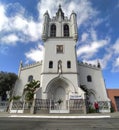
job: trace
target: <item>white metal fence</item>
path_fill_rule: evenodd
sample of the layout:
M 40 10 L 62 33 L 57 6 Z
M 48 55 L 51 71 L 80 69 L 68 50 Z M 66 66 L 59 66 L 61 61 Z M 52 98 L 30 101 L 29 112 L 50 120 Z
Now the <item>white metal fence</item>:
M 73 100 L 75 99 L 69 100 L 68 100 L 60 102 L 52 100 L 46 99 L 37 99 L 33 102 L 35 103 L 31 102 L 23 101 L 12 101 L 9 105 L 9 102 L 0 102 L 0 111 L 7 111 L 9 106 L 9 109 L 10 113 L 26 113 L 24 112 L 30 113 L 30 110 L 33 109 L 35 113 L 43 112 L 52 113 L 84 113 L 86 110 L 86 106 L 88 110 L 88 104 L 86 104 L 85 100 L 81 99 Z M 110 102 L 108 101 L 100 101 L 98 102 L 99 106 L 99 112 L 110 112 Z

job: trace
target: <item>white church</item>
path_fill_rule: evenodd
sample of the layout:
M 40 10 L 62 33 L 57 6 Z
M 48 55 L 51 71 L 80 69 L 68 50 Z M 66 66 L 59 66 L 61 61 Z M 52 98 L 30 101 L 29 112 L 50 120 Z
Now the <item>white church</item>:
M 42 39 L 44 43 L 44 54 L 43 61 L 38 62 L 33 64 L 27 65 L 24 66 L 21 61 L 18 74 L 18 79 L 15 84 L 14 95 L 23 97 L 19 100 L 24 101 L 24 91 L 25 85 L 29 82 L 33 80 L 40 81 L 40 86 L 35 93 L 34 96 L 35 104 L 34 102 L 35 112 L 36 113 L 44 112 L 49 113 L 87 113 L 87 107 L 91 104 L 93 105 L 96 100 L 99 104 L 99 112 L 110 112 L 110 100 L 108 99 L 104 80 L 100 64 L 97 61 L 97 65 L 93 65 L 77 61 L 76 48 L 76 43 L 78 39 L 77 21 L 77 17 L 75 12 L 73 10 L 69 18 L 64 14 L 60 5 L 57 12 L 56 11 L 56 16 L 51 19 L 49 15 L 47 10 L 44 15 L 44 19 L 42 35 Z M 59 105 L 58 101 L 61 101 Z M 11 112 L 13 109 L 11 106 Z M 88 91 L 88 96 L 86 95 Z

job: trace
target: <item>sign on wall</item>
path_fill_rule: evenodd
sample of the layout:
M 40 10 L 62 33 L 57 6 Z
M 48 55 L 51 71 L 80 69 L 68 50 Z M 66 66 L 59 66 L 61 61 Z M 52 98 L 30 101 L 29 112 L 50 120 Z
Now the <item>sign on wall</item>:
M 70 95 L 70 99 L 82 99 L 82 96 L 81 95 L 73 94 L 75 95 Z

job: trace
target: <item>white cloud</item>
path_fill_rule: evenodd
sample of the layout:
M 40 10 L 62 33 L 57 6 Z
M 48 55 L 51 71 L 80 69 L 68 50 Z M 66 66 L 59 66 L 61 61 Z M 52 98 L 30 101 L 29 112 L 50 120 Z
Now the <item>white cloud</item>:
M 113 46 L 114 52 L 114 53 L 119 54 L 119 38 L 118 38 Z
M 12 27 L 13 26 L 12 28 L 21 31 L 22 30 L 24 31 L 27 27 L 28 26 L 28 21 L 23 16 L 20 15 L 15 16 L 14 18 L 11 19 L 11 21 L 13 21 Z M 13 26 L 14 25 L 14 26 Z
M 27 32 L 29 33 L 27 33 L 29 37 L 30 39 L 31 37 L 31 41 L 36 41 L 40 39 L 41 39 L 42 26 L 41 23 L 36 23 L 32 21 L 31 20 L 28 24 Z
M 26 35 L 28 37 L 28 41 L 24 41 L 26 42 L 31 41 L 37 41 L 41 38 L 42 26 L 40 22 L 36 22 L 31 19 L 29 20 L 30 19 L 25 19 L 23 16 L 19 15 L 14 18 L 12 18 L 12 22 L 14 26 L 11 27 L 12 30 L 14 30 L 18 31 L 22 33 L 22 35 Z
M 83 33 L 81 37 L 81 42 L 85 42 L 87 39 L 89 35 L 88 33 Z
M 99 59 L 102 69 L 105 69 L 106 68 L 108 63 L 110 60 L 112 56 L 112 55 L 111 51 L 110 53 L 105 54 L 103 58 L 101 59 Z
M 8 21 L 8 19 L 5 14 L 6 13 L 5 8 L 5 6 L 1 4 L 0 5 L 0 31 L 3 30 L 3 29 L 5 25 Z
M 26 11 L 19 3 L 15 4 L 10 4 L 10 8 L 12 8 L 16 9 L 16 7 L 20 6 L 21 10 L 21 11 L 17 9 L 17 13 L 14 13 L 14 14 L 7 17 L 6 13 L 7 9 L 7 6 L 0 4 L 0 16 L 1 20 L 0 25 L 0 32 L 1 30 L 4 32 L 10 35 L 6 36 L 4 36 L 0 37 L 0 41 L 2 41 L 2 44 L 7 44 L 12 45 L 17 44 L 18 41 L 27 42 L 31 41 L 38 42 L 38 40 L 41 40 L 41 36 L 43 21 L 43 15 L 47 9 L 51 17 L 55 15 L 59 5 L 60 3 L 62 6 L 62 10 L 64 11 L 65 15 L 69 17 L 70 19 L 70 15 L 73 9 L 77 14 L 77 18 L 78 24 L 79 27 L 87 21 L 90 21 L 90 19 L 95 17 L 98 13 L 98 11 L 93 8 L 90 1 L 86 0 L 73 0 L 75 1 L 67 0 L 44 0 L 46 1 L 42 0 L 38 2 L 37 8 L 39 12 L 39 21 L 34 21 L 32 16 L 28 16 L 26 17 L 27 12 Z M 77 52 L 78 56 L 82 56 L 81 55 L 85 58 L 89 58 L 99 51 L 99 49 L 106 45 L 108 42 L 108 40 L 106 39 L 98 39 L 96 32 L 94 29 L 91 29 L 90 32 L 86 33 L 88 32 L 83 33 L 82 38 L 81 36 L 81 41 L 86 43 L 82 46 L 78 48 Z M 39 47 L 36 49 L 32 49 L 28 52 L 25 54 L 28 59 L 36 61 L 41 59 L 43 59 L 38 57 L 43 55 L 42 54 L 42 52 L 40 48 Z M 102 20 L 97 20 L 97 23 L 95 24 L 98 24 L 102 22 Z M 89 41 L 89 43 L 88 43 L 85 41 Z M 91 39 L 91 40 L 88 39 L 92 38 Z
M 114 60 L 113 65 L 112 72 L 119 72 L 119 57 L 117 57 L 115 61 Z
M 1 44 L 4 43 L 4 44 L 8 44 L 15 45 L 18 40 L 19 42 L 19 38 L 14 34 L 9 34 L 11 35 L 4 36 L 1 40 Z
M 81 58 L 81 59 L 85 59 L 89 60 L 93 58 L 100 50 L 102 47 L 103 49 L 103 47 L 108 45 L 110 41 L 110 39 L 111 38 L 107 37 L 100 39 L 95 29 L 93 28 L 95 27 L 90 27 L 92 28 L 89 28 L 87 32 L 83 33 L 81 37 L 81 41 L 77 41 L 80 43 L 78 43 L 77 56 Z M 83 44 L 80 44 L 81 43 Z
M 96 11 L 92 8 L 90 2 L 87 0 L 73 0 L 75 1 L 63 0 L 45 0 L 47 1 L 42 0 L 38 3 L 38 7 L 37 8 L 39 12 L 39 20 L 38 22 L 34 21 L 32 17 L 30 16 L 28 16 L 26 17 L 27 12 L 26 11 L 19 3 L 10 4 L 8 5 L 4 5 L 0 3 L 0 16 L 1 20 L 0 25 L 0 31 L 3 31 L 5 33 L 9 33 L 14 32 L 14 35 L 18 35 L 19 33 L 22 35 L 20 39 L 21 41 L 25 42 L 32 41 L 37 41 L 40 39 L 41 39 L 42 26 L 43 18 L 43 14 L 48 10 L 51 18 L 55 14 L 58 8 L 59 4 L 61 4 L 63 10 L 69 18 L 72 11 L 73 10 L 79 15 L 81 16 L 79 17 L 78 18 L 78 25 L 80 25 L 94 15 Z M 10 14 L 9 13 L 9 18 L 6 14 L 7 10 L 8 12 L 10 8 L 11 9 L 15 11 Z M 28 41 L 25 40 L 27 39 L 24 39 L 24 35 L 26 36 Z M 80 4 L 80 9 L 79 7 Z M 0 39 L 1 41 L 1 37 Z
M 43 52 L 44 48 L 40 43 L 36 49 L 31 49 L 29 52 L 25 53 L 26 58 L 29 60 L 36 61 L 36 62 L 39 61 L 43 60 Z
M 108 42 L 108 39 L 104 39 L 106 40 L 100 40 L 94 41 L 91 43 L 86 45 L 82 45 L 84 46 L 78 48 L 77 51 L 77 55 L 78 57 L 82 55 L 83 55 L 83 58 L 87 58 L 85 59 L 91 58 L 94 54 L 98 52 L 100 48 L 101 48 L 108 44 L 109 40 Z
M 115 42 L 112 48 L 113 56 L 113 61 L 112 68 L 112 72 L 119 72 L 119 37 Z
M 104 55 L 102 59 L 98 59 L 100 58 L 91 60 L 84 59 L 83 62 L 85 62 L 89 64 L 96 65 L 97 65 L 99 61 L 100 64 L 102 69 L 105 69 L 106 68 L 109 61 L 112 56 L 112 53 L 108 53 Z
M 95 30 L 93 29 L 91 29 L 90 34 L 93 41 L 97 41 L 97 35 Z
M 54 0 L 44 0 L 46 1 L 42 0 L 38 3 L 38 8 L 37 6 L 39 13 L 39 19 L 42 20 L 43 20 L 43 16 L 47 9 L 48 11 L 50 16 L 54 15 L 56 12 L 55 13 L 57 6 L 58 8 L 57 4 L 59 3 Z M 58 0 L 58 1 L 59 1 L 60 0 Z
M 10 7 L 6 5 L 2 5 L 0 2 L 0 20 L 1 18 L 0 25 L 0 32 L 1 32 L 3 36 L 1 37 L 0 38 L 0 43 L 2 40 L 2 44 L 6 44 L 6 43 L 10 45 L 11 45 L 11 44 L 12 39 L 14 41 L 12 43 L 16 41 L 17 42 L 19 40 L 23 42 L 35 41 L 39 41 L 37 40 L 41 39 L 42 26 L 41 21 L 36 22 L 36 20 L 35 22 L 31 16 L 25 17 L 24 11 L 26 10 L 22 8 L 23 11 L 20 11 L 13 15 L 10 15 L 9 18 L 6 14 L 7 10 L 7 7 Z M 3 35 L 8 33 L 10 35 L 14 35 L 14 36 L 19 37 L 19 33 L 20 34 L 20 38 L 19 39 L 15 39 L 15 37 L 11 37 L 13 38 L 10 40 L 9 38 L 11 36 L 7 37 L 6 35 Z M 10 5 L 12 9 L 12 5 L 14 9 L 16 5 L 17 4 L 13 5 L 15 4 L 10 4 Z M 18 4 L 17 5 L 18 7 Z M 25 37 L 27 38 L 24 38 Z
M 119 57 L 118 57 L 115 62 L 115 65 L 113 66 L 119 67 Z
M 115 66 L 118 67 L 119 67 L 119 57 L 118 57 L 115 62 Z
M 97 26 L 103 22 L 105 20 L 101 18 L 97 18 L 97 19 L 93 21 L 93 26 Z
M 71 1 L 67 0 L 63 1 L 65 0 L 49 0 L 51 1 L 47 0 L 41 0 L 38 5 L 39 15 L 40 13 L 39 18 L 41 20 L 43 19 L 43 15 L 46 11 L 47 10 L 48 10 L 50 17 L 54 16 L 58 8 L 59 4 L 61 4 L 63 12 L 64 11 L 66 15 L 67 16 L 69 17 L 72 12 L 73 9 L 77 14 L 80 17 L 77 17 L 78 24 L 79 26 L 85 22 L 85 21 L 90 19 L 96 15 L 97 13 L 97 11 L 92 8 L 91 3 L 87 0 L 75 0 Z

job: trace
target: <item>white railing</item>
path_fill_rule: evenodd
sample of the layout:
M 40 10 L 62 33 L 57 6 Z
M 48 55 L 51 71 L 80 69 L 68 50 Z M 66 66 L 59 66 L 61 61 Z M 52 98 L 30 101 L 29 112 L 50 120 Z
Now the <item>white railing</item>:
M 110 110 L 111 106 L 110 101 L 98 101 L 99 108 L 99 112 L 110 112 Z
M 45 99 L 35 99 L 34 105 L 34 107 L 32 103 L 34 102 L 18 101 L 12 101 L 10 105 L 10 113 L 19 113 L 30 112 L 31 108 L 33 110 L 34 108 L 35 113 L 42 111 L 48 112 L 51 113 L 68 113 L 73 112 L 71 113 L 75 112 L 79 113 L 80 112 L 84 113 L 85 104 L 83 99 L 78 99 L 66 100 L 61 102 L 53 100 Z

